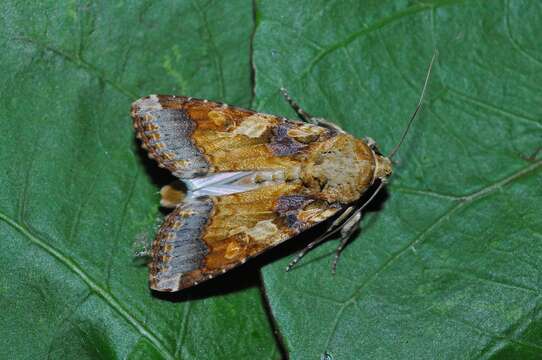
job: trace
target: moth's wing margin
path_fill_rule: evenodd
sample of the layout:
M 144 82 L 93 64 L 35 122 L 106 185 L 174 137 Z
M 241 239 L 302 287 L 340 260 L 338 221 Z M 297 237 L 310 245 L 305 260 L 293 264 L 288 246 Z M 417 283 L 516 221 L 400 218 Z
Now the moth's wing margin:
M 208 252 L 207 246 L 200 240 L 205 227 L 211 215 L 212 206 L 212 199 L 206 198 L 192 199 L 177 206 L 165 219 L 158 232 L 152 245 L 149 279 L 151 288 L 160 291 L 174 291 L 178 288 L 182 274 L 193 271 L 198 269 Z
M 173 102 L 166 101 L 167 97 L 155 95 L 151 95 L 140 99 L 133 103 L 131 112 L 137 137 L 142 141 L 142 147 L 148 151 L 149 157 L 157 161 L 160 167 L 166 168 L 176 176 L 180 178 L 190 178 L 208 173 L 209 164 L 201 152 L 195 145 L 191 137 L 197 125 L 181 106 L 191 98 L 178 97 L 178 106 Z
M 277 245 L 337 213 L 342 207 L 303 194 L 302 185 L 283 184 L 267 186 L 246 192 L 216 197 L 203 197 L 190 200 L 180 205 L 167 216 L 153 244 L 149 279 L 151 288 L 158 291 L 176 291 L 187 288 L 214 277 Z
M 133 119 L 137 137 L 142 140 L 142 145 L 148 152 L 149 156 L 157 161 L 159 166 L 167 168 L 176 176 L 182 179 L 192 178 L 206 174 L 211 171 L 212 165 L 209 158 L 202 152 L 201 144 L 197 144 L 193 136 L 196 129 L 210 130 L 209 134 L 226 129 L 231 125 L 256 113 L 253 111 L 229 106 L 222 103 L 182 96 L 158 95 L 151 95 L 135 101 L 132 105 L 131 115 Z

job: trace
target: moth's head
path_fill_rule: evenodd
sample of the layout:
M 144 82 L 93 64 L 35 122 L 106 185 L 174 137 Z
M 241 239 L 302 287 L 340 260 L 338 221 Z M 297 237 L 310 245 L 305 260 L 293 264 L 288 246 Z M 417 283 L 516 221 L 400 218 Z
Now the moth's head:
M 388 178 L 392 175 L 392 163 L 391 158 L 383 155 L 380 151 L 378 146 L 374 140 L 369 137 L 364 138 L 364 142 L 369 149 L 371 150 L 374 161 L 374 169 L 373 173 L 372 184 L 377 178 L 382 182 L 386 183 Z
M 378 178 L 379 179 L 383 182 L 387 182 L 387 180 L 391 175 L 393 171 L 392 168 L 392 164 L 391 160 L 387 157 L 383 156 L 384 155 L 375 154 L 375 173 L 374 178 Z

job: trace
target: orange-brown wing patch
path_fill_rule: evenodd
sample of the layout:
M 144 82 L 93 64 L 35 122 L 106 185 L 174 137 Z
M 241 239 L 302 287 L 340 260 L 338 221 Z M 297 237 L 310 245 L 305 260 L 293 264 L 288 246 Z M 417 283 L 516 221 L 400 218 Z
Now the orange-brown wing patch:
M 137 136 L 142 140 L 142 146 L 148 150 L 149 156 L 157 160 L 159 165 L 168 169 L 179 178 L 191 178 L 215 172 L 272 169 L 283 169 L 286 178 L 295 178 L 308 154 L 323 141 L 335 136 L 335 131 L 323 127 L 292 121 L 279 117 L 230 106 L 221 103 L 180 96 L 163 96 L 151 95 L 135 102 L 132 106 L 132 115 Z
M 205 197 L 186 201 L 175 209 L 165 220 L 153 245 L 150 278 L 150 287 L 159 291 L 176 291 L 202 282 L 243 263 L 248 259 L 290 238 L 335 214 L 342 207 L 316 198 L 309 194 L 300 182 L 295 183 L 265 186 L 252 191 L 217 197 Z

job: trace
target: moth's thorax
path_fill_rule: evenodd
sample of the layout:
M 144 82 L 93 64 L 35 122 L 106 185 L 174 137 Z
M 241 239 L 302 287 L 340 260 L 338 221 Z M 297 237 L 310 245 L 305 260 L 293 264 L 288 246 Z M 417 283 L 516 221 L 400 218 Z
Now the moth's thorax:
M 340 134 L 322 143 L 312 151 L 305 166 L 302 170 L 302 179 L 310 188 L 318 190 L 322 198 L 329 202 L 350 203 L 357 200 L 373 182 L 376 168 L 376 158 L 374 152 L 366 143 L 347 134 Z

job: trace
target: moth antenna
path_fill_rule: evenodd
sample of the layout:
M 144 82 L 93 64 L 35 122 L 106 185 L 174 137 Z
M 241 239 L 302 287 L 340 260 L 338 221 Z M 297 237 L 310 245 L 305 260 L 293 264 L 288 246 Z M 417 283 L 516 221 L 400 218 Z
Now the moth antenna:
M 296 255 L 294 259 L 290 262 L 286 268 L 287 272 L 291 270 L 306 254 L 316 246 L 320 244 L 326 240 L 340 231 L 342 227 L 340 226 L 330 231 L 323 234 L 310 243 Z
M 364 210 L 374 199 L 383 187 L 384 186 L 386 182 L 382 181 L 380 181 L 379 185 L 371 195 L 369 199 L 364 203 L 360 207 L 357 211 L 360 212 Z
M 430 63 L 428 69 L 425 80 L 419 100 L 415 110 L 411 116 L 409 121 L 401 137 L 399 142 L 397 144 L 392 150 L 387 157 L 390 159 L 397 153 L 410 129 L 412 124 L 416 118 L 417 114 L 418 114 L 422 107 L 422 103 L 425 96 L 425 92 L 429 82 L 432 70 L 433 65 L 435 61 L 438 56 L 438 52 L 439 51 L 435 50 Z

